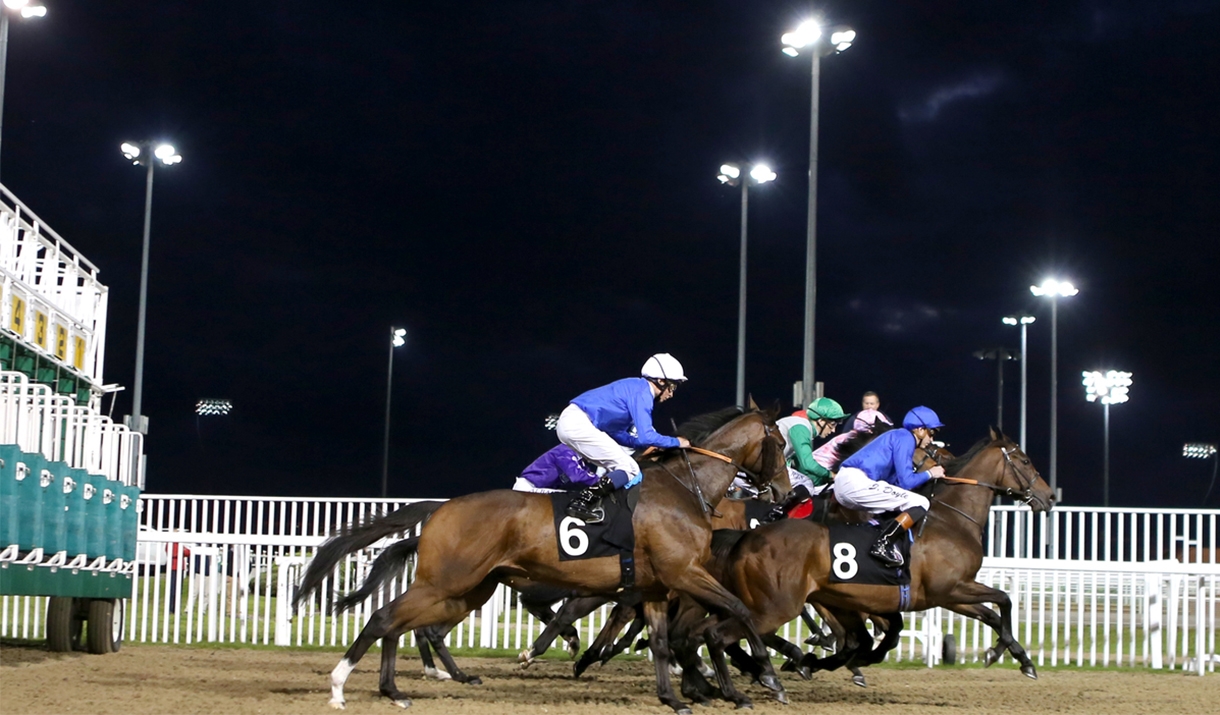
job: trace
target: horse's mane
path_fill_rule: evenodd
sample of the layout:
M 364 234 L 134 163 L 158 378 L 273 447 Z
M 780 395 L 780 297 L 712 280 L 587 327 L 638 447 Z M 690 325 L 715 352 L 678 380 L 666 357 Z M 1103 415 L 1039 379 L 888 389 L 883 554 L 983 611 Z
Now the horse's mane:
M 699 444 L 720 428 L 743 413 L 742 409 L 736 406 L 732 406 L 694 417 L 679 425 L 677 429 L 678 435 L 686 438 L 693 444 Z
M 878 419 L 869 430 L 856 430 L 854 435 L 837 446 L 834 461 L 830 469 L 833 472 L 838 470 L 842 462 L 854 454 L 882 433 L 892 430 L 895 426 Z
M 995 439 L 988 437 L 981 439 L 972 446 L 963 454 L 948 460 L 943 464 L 946 474 L 950 476 L 955 476 L 975 457 L 984 449 L 997 441 L 1005 439 L 1004 435 L 1000 435 Z

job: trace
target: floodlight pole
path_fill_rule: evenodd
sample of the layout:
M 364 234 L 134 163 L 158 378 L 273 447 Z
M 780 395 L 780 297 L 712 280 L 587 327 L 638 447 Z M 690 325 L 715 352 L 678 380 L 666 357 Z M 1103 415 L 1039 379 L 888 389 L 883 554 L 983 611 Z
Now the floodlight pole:
M 736 406 L 745 408 L 745 351 L 746 329 L 747 289 L 747 237 L 748 215 L 748 178 L 743 170 L 743 174 L 740 178 L 741 188 L 740 266 L 739 271 L 739 310 L 736 379 Z
M 1027 335 L 1028 323 L 1022 320 L 1020 324 L 1021 330 L 1021 389 L 1020 412 L 1020 442 L 1022 449 L 1028 452 L 1026 427 L 1027 422 Z
M 389 351 L 387 373 L 386 404 L 384 432 L 383 461 L 383 468 L 381 488 L 381 497 L 386 498 L 388 494 L 388 465 L 390 430 L 392 373 L 394 352 L 394 330 L 391 326 L 390 333 Z
M 1051 382 L 1050 443 L 1050 466 L 1049 470 L 1050 480 L 1049 484 L 1052 494 L 1058 499 L 1057 474 L 1057 321 L 1057 295 L 1051 294 L 1050 298 L 1051 304 Z
M 1109 503 L 1110 481 L 1109 477 L 1110 469 L 1110 404 L 1108 400 L 1103 401 L 1104 427 L 1104 431 L 1103 448 L 1104 452 L 1103 463 L 1103 507 L 1108 507 Z
M 0 140 L 2 140 L 3 128 L 3 114 L 5 82 L 9 28 L 9 21 L 5 9 L 0 6 Z
M 815 356 L 816 298 L 817 279 L 816 238 L 819 112 L 820 53 L 815 46 L 810 52 L 811 58 L 810 156 L 809 167 L 807 233 L 806 277 L 804 311 L 804 353 L 802 377 L 802 404 L 808 404 L 816 395 L 816 387 L 814 379 Z
M 145 433 L 141 421 L 146 321 L 147 291 L 150 239 L 151 213 L 155 159 L 151 154 L 151 144 L 149 148 L 150 154 L 147 161 L 146 196 L 144 218 L 140 289 L 139 297 L 135 377 L 133 391 L 133 404 L 131 429 Z

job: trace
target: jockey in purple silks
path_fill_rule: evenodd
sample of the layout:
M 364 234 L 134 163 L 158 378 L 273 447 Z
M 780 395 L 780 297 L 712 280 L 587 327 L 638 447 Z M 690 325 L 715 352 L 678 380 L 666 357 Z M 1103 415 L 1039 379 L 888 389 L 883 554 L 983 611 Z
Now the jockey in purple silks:
M 594 468 L 572 449 L 566 445 L 560 444 L 544 453 L 526 468 L 513 486 L 516 491 L 530 491 L 573 490 L 582 489 L 597 484 L 599 478 Z

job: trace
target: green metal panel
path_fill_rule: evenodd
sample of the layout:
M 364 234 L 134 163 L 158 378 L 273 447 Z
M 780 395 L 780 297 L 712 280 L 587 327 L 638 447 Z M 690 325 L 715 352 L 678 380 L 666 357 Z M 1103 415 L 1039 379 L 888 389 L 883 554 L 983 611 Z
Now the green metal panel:
M 17 445 L 0 445 L 0 549 L 19 542 L 19 515 L 17 471 L 18 464 L 22 462 L 23 454 Z
M 103 501 L 105 512 L 105 554 L 108 561 L 121 558 L 122 550 L 122 531 L 124 524 L 122 519 L 123 511 L 121 507 L 123 485 L 119 482 L 107 480 L 103 486 Z
M 88 486 L 85 491 L 86 505 L 85 525 L 86 551 L 87 555 L 91 559 L 106 555 L 106 535 L 107 509 L 108 505 L 104 503 L 104 491 L 107 487 L 108 480 L 98 475 L 88 475 Z
M 120 487 L 122 496 L 120 501 L 121 519 L 121 535 L 122 539 L 120 553 L 121 557 L 128 562 L 134 561 L 136 557 L 138 533 L 138 504 L 140 488 L 132 486 Z
M 64 531 L 67 540 L 66 547 L 69 557 L 87 553 L 86 511 L 87 503 L 84 496 L 89 477 L 88 473 L 83 469 L 71 469 L 66 477 L 74 482 L 74 487 L 66 496 L 66 515 Z
M 64 462 L 46 461 L 43 467 L 53 475 L 53 481 L 43 494 L 42 510 L 43 532 L 42 546 L 48 555 L 67 550 L 67 537 L 65 531 L 67 500 L 65 477 L 69 475 L 70 469 Z
M 132 593 L 133 580 L 130 574 L 37 567 L 11 563 L 0 564 L 0 595 L 61 596 L 88 598 L 129 598 Z
M 18 482 L 18 543 L 21 550 L 26 551 L 36 548 L 42 548 L 44 540 L 43 502 L 55 487 L 52 474 L 46 468 L 46 460 L 39 454 L 24 453 L 18 467 L 19 478 L 22 471 L 21 464 L 25 465 L 25 477 Z

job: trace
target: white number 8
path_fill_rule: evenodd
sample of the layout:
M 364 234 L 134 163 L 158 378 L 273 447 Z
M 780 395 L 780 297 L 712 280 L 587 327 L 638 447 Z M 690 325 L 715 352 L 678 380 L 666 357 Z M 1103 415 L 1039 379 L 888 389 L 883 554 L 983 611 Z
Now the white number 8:
M 845 542 L 835 543 L 832 550 L 835 557 L 832 566 L 834 573 L 842 580 L 851 580 L 858 572 L 858 565 L 855 559 L 857 553 L 855 548 L 851 543 Z
M 561 521 L 559 532 L 559 542 L 564 552 L 570 556 L 580 556 L 588 550 L 589 540 L 588 535 L 579 528 L 585 523 L 573 517 L 568 516 Z

